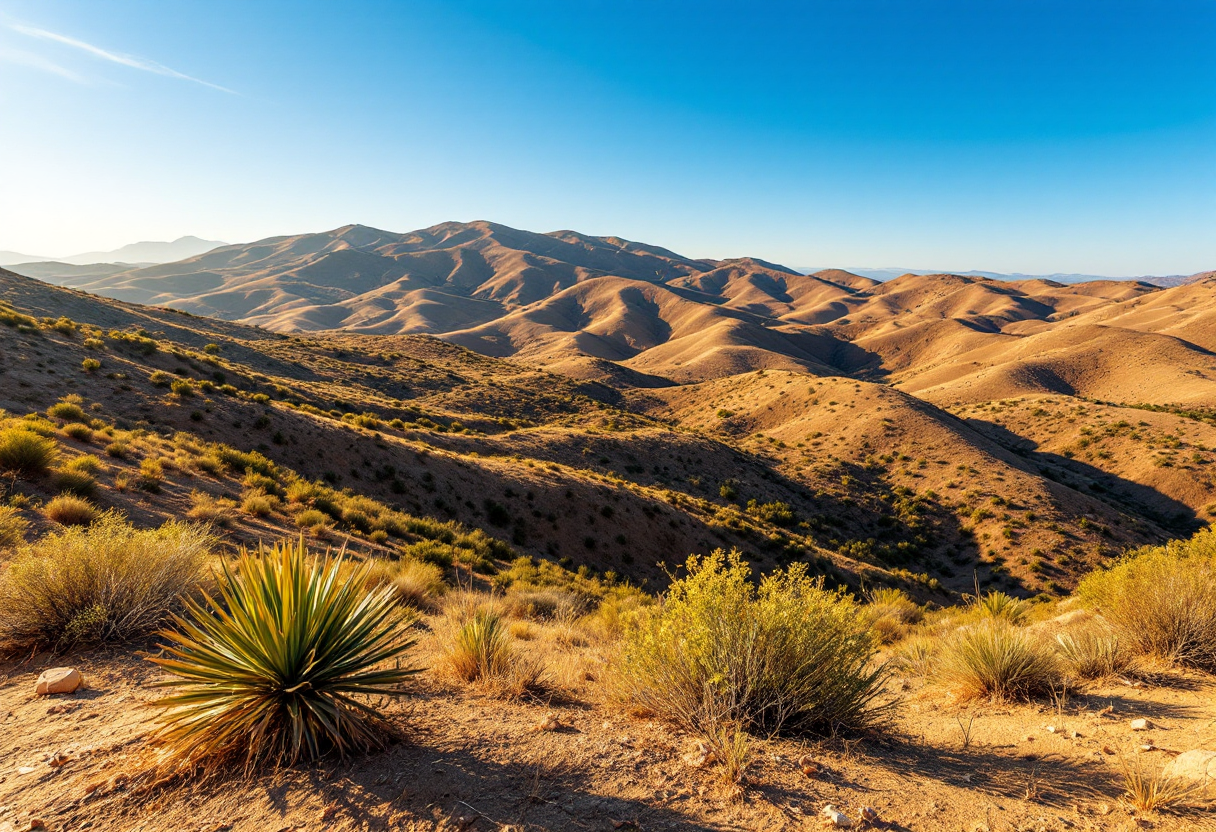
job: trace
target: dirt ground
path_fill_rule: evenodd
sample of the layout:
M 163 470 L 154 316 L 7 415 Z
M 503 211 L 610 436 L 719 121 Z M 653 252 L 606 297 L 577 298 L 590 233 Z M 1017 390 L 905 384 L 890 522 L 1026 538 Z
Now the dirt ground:
M 31 829 L 137 832 L 302 832 L 306 830 L 797 830 L 822 828 L 821 810 L 830 804 L 856 820 L 863 805 L 877 810 L 879 820 L 867 828 L 921 832 L 1040 830 L 1216 829 L 1216 814 L 1199 807 L 1168 813 L 1135 813 L 1121 801 L 1120 756 L 1151 772 L 1182 750 L 1216 747 L 1216 679 L 1172 670 L 1129 685 L 1118 681 L 1052 703 L 958 706 L 942 689 L 917 679 L 894 679 L 890 691 L 900 698 L 886 725 L 867 736 L 815 741 L 755 740 L 743 792 L 725 783 L 717 767 L 694 768 L 686 759 L 696 740 L 670 725 L 631 717 L 603 697 L 604 654 L 593 644 L 558 648 L 537 642 L 550 667 L 553 693 L 533 701 L 506 700 L 453 685 L 429 670 L 418 675 L 407 697 L 384 704 L 406 737 L 385 751 L 358 758 L 149 786 L 145 771 L 158 754 L 146 739 L 154 725 L 157 670 L 128 647 L 56 657 L 42 655 L 0 667 L 0 832 Z M 65 696 L 35 697 L 35 681 L 42 668 L 66 663 L 83 670 L 88 688 Z M 1131 731 L 1134 717 L 1152 721 L 1149 731 Z M 551 713 L 559 724 L 553 731 L 538 728 Z M 807 755 L 819 769 L 809 777 L 802 769 Z M 432 659 L 424 636 L 419 660 Z

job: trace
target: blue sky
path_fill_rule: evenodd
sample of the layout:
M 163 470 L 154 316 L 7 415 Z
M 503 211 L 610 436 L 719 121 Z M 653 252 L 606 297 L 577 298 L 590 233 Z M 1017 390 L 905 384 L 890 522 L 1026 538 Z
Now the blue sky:
M 1216 2 L 845 0 L 819 3 L 607 2 L 232 2 L 0 0 L 0 248 L 52 256 L 190 234 L 236 242 L 358 223 L 403 231 L 450 219 L 487 219 L 539 231 L 567 228 L 652 242 L 696 257 L 756 256 L 796 266 L 865 266 L 1124 275 L 1182 273 L 1216 268 Z

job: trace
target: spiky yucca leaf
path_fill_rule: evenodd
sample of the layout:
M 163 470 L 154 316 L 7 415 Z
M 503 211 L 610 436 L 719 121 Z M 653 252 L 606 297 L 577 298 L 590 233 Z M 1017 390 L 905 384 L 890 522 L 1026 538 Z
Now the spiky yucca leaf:
M 185 602 L 187 615 L 175 617 L 176 629 L 163 632 L 167 656 L 151 660 L 178 677 L 161 683 L 178 690 L 156 703 L 164 707 L 159 735 L 185 764 L 244 756 L 246 764 L 262 760 L 286 764 L 333 749 L 342 754 L 355 749 L 382 747 L 390 732 L 383 716 L 356 697 L 368 694 L 400 695 L 399 684 L 417 670 L 385 664 L 400 657 L 415 643 L 405 633 L 413 614 L 397 605 L 391 586 L 367 593 L 361 569 L 353 575 L 342 568 L 342 558 L 310 558 L 302 539 L 242 555 L 234 571 L 226 563 L 217 578 L 219 597 Z

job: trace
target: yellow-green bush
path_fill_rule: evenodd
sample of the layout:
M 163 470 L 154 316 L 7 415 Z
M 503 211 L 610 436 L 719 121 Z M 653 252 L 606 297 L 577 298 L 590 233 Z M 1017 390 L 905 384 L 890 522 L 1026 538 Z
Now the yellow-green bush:
M 1138 654 L 1205 669 L 1216 669 L 1216 530 L 1203 530 L 1188 540 L 1174 541 L 1164 546 L 1145 547 L 1132 551 L 1109 566 L 1088 575 L 1078 587 L 1077 593 L 1084 603 L 1101 611 L 1121 641 Z
M 8 569 L 0 574 L 0 649 L 10 652 L 127 640 L 144 636 L 162 625 L 179 595 L 199 583 L 213 540 L 197 526 L 172 521 L 155 530 L 137 530 L 112 513 L 90 526 L 65 529 L 20 548 Z
M 30 476 L 42 474 L 53 464 L 57 456 L 56 444 L 34 432 L 23 427 L 11 427 L 0 432 L 0 467 L 23 475 Z
M 18 508 L 10 506 L 0 506 L 0 548 L 12 547 L 24 542 L 24 537 L 29 525 L 29 521 L 23 517 Z
M 812 578 L 800 562 L 764 578 L 757 587 L 751 582 L 751 570 L 738 553 L 719 550 L 706 557 L 689 557 L 686 577 L 673 582 L 661 606 L 626 627 L 618 668 L 624 696 L 635 706 L 707 734 L 729 723 L 751 732 L 825 732 L 863 727 L 882 710 L 878 702 L 887 668 L 875 663 L 876 644 L 863 610 L 845 593 L 823 589 L 822 579 Z

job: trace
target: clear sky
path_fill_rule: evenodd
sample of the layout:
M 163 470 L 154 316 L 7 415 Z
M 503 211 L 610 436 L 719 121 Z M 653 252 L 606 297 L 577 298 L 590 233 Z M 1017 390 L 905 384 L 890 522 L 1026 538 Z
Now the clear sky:
M 1125 275 L 1187 273 L 1216 268 L 1216 1 L 854 0 L 791 3 L 630 0 L 363 2 L 0 0 L 0 248 L 51 256 L 189 234 L 234 242 L 362 223 L 401 232 L 447 220 L 488 219 L 541 232 L 565 228 L 652 242 L 695 257 L 757 256 L 795 266 L 864 266 Z

